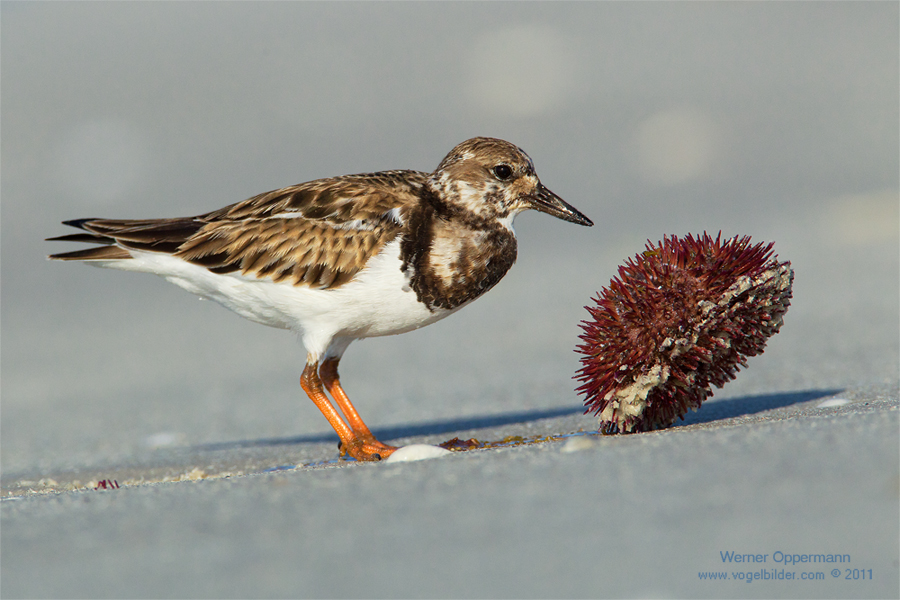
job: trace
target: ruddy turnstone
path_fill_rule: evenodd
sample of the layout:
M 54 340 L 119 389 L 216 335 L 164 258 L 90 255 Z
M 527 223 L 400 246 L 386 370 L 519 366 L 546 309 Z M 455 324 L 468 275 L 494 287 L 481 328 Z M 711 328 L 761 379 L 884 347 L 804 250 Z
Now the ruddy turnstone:
M 366 426 L 340 385 L 337 365 L 350 343 L 357 339 L 408 332 L 447 317 L 491 289 L 513 265 L 518 249 L 512 221 L 521 210 L 534 209 L 574 223 L 590 226 L 592 221 L 541 184 L 530 158 L 515 145 L 496 138 L 474 138 L 457 145 L 431 173 L 396 170 L 316 180 L 265 193 L 215 211 L 193 217 L 137 220 L 81 219 L 63 222 L 84 232 L 49 239 L 100 244 L 87 249 L 51 255 L 51 259 L 84 261 L 94 266 L 153 273 L 201 297 L 210 299 L 255 322 L 298 332 L 308 356 L 299 383 L 339 435 L 341 452 L 359 460 L 380 460 L 397 449 L 379 442 Z

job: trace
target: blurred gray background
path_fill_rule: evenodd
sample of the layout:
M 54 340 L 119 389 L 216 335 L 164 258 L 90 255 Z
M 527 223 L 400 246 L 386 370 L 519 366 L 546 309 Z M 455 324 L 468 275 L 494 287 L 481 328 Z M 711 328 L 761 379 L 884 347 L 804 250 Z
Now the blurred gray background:
M 898 3 L 36 3 L 2 2 L 2 465 L 5 474 L 102 463 L 140 455 L 159 445 L 197 445 L 327 434 L 330 428 L 297 385 L 305 354 L 292 334 L 250 323 L 151 276 L 47 262 L 45 256 L 66 246 L 41 240 L 68 232 L 60 220 L 84 217 L 138 218 L 195 215 L 289 184 L 340 174 L 398 168 L 431 171 L 455 144 L 476 134 L 510 139 L 531 154 L 543 183 L 595 221 L 589 230 L 531 212 L 518 217 L 519 263 L 491 293 L 452 318 L 408 335 L 360 342 L 351 347 L 341 365 L 344 385 L 373 429 L 580 406 L 571 377 L 579 365 L 575 347 L 585 304 L 648 239 L 706 231 L 775 242 L 778 255 L 795 266 L 794 301 L 781 332 L 717 398 L 873 387 L 897 390 L 899 321 L 898 151 Z

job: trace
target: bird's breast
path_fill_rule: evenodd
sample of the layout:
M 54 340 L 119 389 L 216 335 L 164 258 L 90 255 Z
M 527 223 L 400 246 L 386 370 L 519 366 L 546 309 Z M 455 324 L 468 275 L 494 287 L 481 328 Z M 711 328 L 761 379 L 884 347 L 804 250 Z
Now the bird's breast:
M 515 262 L 517 251 L 515 235 L 510 229 L 500 224 L 487 227 L 472 227 L 462 226 L 457 222 L 434 219 L 427 228 L 423 227 L 412 251 L 412 260 L 406 261 L 406 269 L 412 269 L 410 280 L 419 300 L 429 308 L 454 309 L 476 298 L 490 289 L 502 278 Z

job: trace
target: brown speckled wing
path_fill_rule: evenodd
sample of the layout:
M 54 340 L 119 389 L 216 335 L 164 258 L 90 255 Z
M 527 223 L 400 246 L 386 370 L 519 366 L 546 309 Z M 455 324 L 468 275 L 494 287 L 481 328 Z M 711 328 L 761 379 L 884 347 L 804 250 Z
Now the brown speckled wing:
M 50 256 L 60 260 L 128 259 L 127 249 L 168 253 L 221 274 L 234 273 L 321 288 L 334 288 L 352 279 L 381 248 L 399 234 L 410 208 L 420 201 L 420 189 L 428 175 L 415 171 L 397 170 L 317 180 L 269 192 L 200 216 L 170 219 L 132 220 L 82 219 L 65 223 L 89 232 L 56 238 L 61 241 L 82 241 L 108 245 L 98 248 Z
M 203 266 L 216 273 L 238 272 L 244 275 L 259 278 L 270 278 L 276 282 L 288 281 L 296 285 L 306 285 L 319 288 L 333 288 L 347 282 L 362 269 L 368 260 L 400 232 L 400 223 L 385 220 L 373 229 L 342 229 L 327 221 L 309 220 L 301 217 L 289 219 L 273 217 L 243 221 L 216 221 L 206 225 L 174 254 L 187 261 Z
M 197 218 L 203 227 L 178 247 L 174 255 L 218 273 L 239 272 L 243 275 L 320 288 L 335 288 L 352 279 L 381 248 L 396 237 L 402 228 L 401 220 L 410 207 L 418 201 L 420 186 L 424 183 L 426 175 L 415 171 L 389 171 L 377 173 L 356 175 L 314 181 L 266 193 Z
M 316 180 L 261 194 L 244 201 L 198 217 L 207 222 L 266 218 L 278 215 L 298 214 L 308 219 L 323 219 L 339 223 L 361 220 L 379 219 L 384 213 L 416 201 L 428 174 L 407 170 L 393 170 Z

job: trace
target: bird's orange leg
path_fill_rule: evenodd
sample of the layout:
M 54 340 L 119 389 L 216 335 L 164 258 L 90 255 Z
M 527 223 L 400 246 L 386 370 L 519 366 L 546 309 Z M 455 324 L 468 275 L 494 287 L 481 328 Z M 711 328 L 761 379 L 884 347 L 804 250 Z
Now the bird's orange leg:
M 317 372 L 317 361 L 308 362 L 301 375 L 300 382 L 302 388 L 322 413 L 337 433 L 342 443 L 348 442 L 354 438 L 353 432 L 343 420 L 324 392 L 322 384 Z
M 318 372 L 320 380 L 331 395 L 344 415 L 353 433 L 353 438 L 348 442 L 341 438 L 342 452 L 346 452 L 358 460 L 371 460 L 374 458 L 359 458 L 358 453 L 371 456 L 376 456 L 381 459 L 386 458 L 395 451 L 396 447 L 386 445 L 377 440 L 361 418 L 347 395 L 341 387 L 337 370 L 339 358 L 327 358 L 322 362 Z

